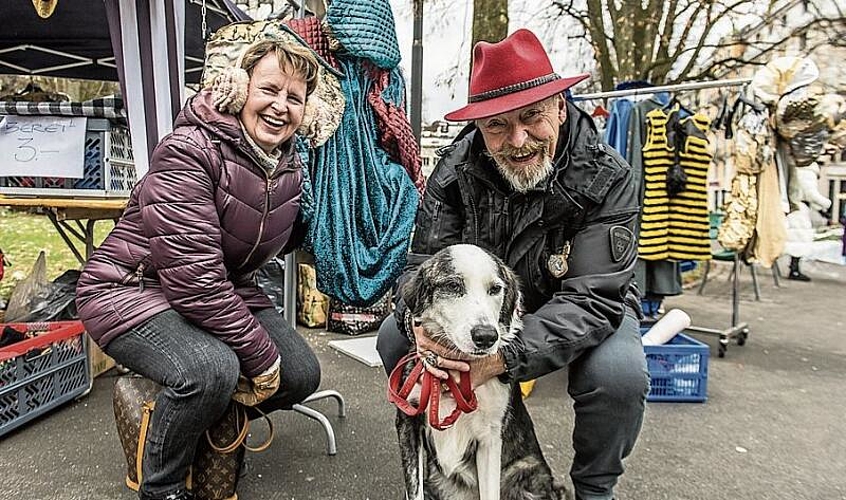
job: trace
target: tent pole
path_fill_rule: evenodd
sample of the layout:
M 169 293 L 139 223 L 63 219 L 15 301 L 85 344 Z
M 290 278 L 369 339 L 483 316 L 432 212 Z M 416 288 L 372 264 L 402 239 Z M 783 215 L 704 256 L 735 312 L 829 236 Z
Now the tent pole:
M 423 0 L 413 0 L 414 8 L 413 40 L 412 53 L 412 63 L 410 121 L 413 133 L 419 145 L 420 144 L 422 116 L 422 81 L 423 59 L 423 43 L 422 38 L 423 16 Z

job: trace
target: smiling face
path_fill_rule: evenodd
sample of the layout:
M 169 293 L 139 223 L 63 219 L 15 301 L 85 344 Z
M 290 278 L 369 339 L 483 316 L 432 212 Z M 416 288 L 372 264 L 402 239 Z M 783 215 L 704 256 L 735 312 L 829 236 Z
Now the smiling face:
M 247 100 L 239 116 L 245 130 L 257 145 L 269 153 L 293 136 L 303 120 L 307 93 L 306 78 L 292 71 L 283 69 L 275 52 L 271 51 L 264 55 L 253 68 L 249 84 Z
M 553 165 L 553 157 L 556 147 L 560 127 L 566 119 L 566 106 L 564 100 L 558 95 L 534 104 L 509 112 L 478 120 L 476 124 L 482 134 L 487 149 L 487 153 L 494 161 L 500 172 L 511 184 L 516 191 L 525 192 L 536 186 L 550 175 Z

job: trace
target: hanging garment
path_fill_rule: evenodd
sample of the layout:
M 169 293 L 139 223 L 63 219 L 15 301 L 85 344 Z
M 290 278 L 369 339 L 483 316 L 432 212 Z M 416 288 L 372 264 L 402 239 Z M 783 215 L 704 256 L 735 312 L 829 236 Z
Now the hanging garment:
M 645 194 L 645 187 L 643 179 L 643 146 L 646 142 L 647 136 L 646 115 L 652 110 L 662 108 L 669 102 L 669 93 L 658 93 L 648 99 L 635 104 L 631 111 L 629 119 L 628 134 L 629 141 L 626 150 L 626 158 L 632 167 L 634 175 L 640 187 L 639 199 L 642 207 Z M 655 297 L 660 298 L 683 294 L 680 266 L 678 262 L 665 260 L 645 260 L 638 258 L 635 268 L 635 280 L 645 297 Z M 644 213 L 640 214 L 639 228 Z
M 711 120 L 699 113 L 686 118 L 678 119 L 679 107 L 675 106 L 669 110 L 655 109 L 647 114 L 647 142 L 643 150 L 645 191 L 639 243 L 639 257 L 645 260 L 711 260 L 707 191 L 707 174 L 712 158 L 706 134 Z M 684 189 L 674 196 L 670 196 L 667 191 L 667 173 L 675 163 L 680 167 L 686 179 Z
M 725 215 L 718 234 L 718 240 L 723 247 L 739 252 L 745 262 L 755 262 L 770 268 L 784 249 L 786 234 L 784 213 L 782 209 L 777 166 L 775 162 L 774 134 L 768 109 L 751 100 L 741 96 L 735 104 L 726 125 L 726 138 L 732 139 L 735 176 L 732 180 L 731 199 L 725 206 Z
M 619 152 L 622 157 L 627 157 L 627 149 L 629 120 L 634 104 L 630 99 L 621 98 L 612 102 L 610 114 L 606 125 L 604 139 L 606 143 Z
M 754 261 L 767 268 L 771 267 L 783 252 L 787 236 L 786 229 L 785 213 L 782 209 L 777 166 L 774 161 L 764 167 L 766 168 L 758 175 L 758 211 L 756 223 L 756 229 L 753 252 Z
M 389 71 L 371 65 L 368 69 L 369 75 L 374 83 L 367 95 L 367 99 L 373 109 L 380 134 L 380 145 L 390 156 L 392 160 L 402 164 L 418 191 L 421 199 L 425 190 L 425 179 L 422 172 L 422 163 L 419 146 L 413 132 L 406 113 L 404 85 L 392 84 L 392 80 L 402 80 L 402 75 L 398 69 Z
M 314 151 L 314 175 L 312 179 L 315 199 L 315 212 L 306 240 L 306 248 L 314 254 L 318 289 L 346 304 L 355 305 L 368 305 L 381 298 L 395 282 L 404 267 L 418 202 L 418 191 L 402 166 L 391 159 L 378 143 L 378 133 L 374 111 L 366 99 L 373 84 L 366 69 L 370 63 L 364 60 L 339 56 L 338 60 L 346 76 L 340 83 L 346 99 L 346 105 L 338 131 L 325 144 Z M 402 80 L 391 77 L 392 85 L 402 85 Z
M 769 126 L 769 112 L 765 109 L 748 109 L 744 108 L 735 125 L 729 121 L 727 125 L 727 137 L 732 130 L 731 136 L 734 140 L 734 158 L 735 174 L 731 186 L 731 197 L 724 209 L 724 217 L 718 232 L 718 242 L 725 248 L 739 252 L 745 249 L 755 232 L 759 209 L 758 177 L 760 173 L 774 163 L 774 150 L 771 145 L 772 135 Z

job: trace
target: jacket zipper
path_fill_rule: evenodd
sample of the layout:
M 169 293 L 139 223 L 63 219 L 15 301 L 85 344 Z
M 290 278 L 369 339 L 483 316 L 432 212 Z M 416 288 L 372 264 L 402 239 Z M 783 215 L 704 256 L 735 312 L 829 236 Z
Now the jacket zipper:
M 138 266 L 135 271 L 135 275 L 138 280 L 139 284 L 139 292 L 144 292 L 144 283 L 143 274 L 145 266 L 143 260 Z
M 269 213 L 270 194 L 272 183 L 270 175 L 265 170 L 266 183 L 264 208 L 260 222 L 258 234 L 255 243 L 245 259 L 238 267 L 239 269 L 245 266 L 249 261 L 258 247 L 261 241 L 267 217 Z
M 469 199 L 473 213 L 474 223 L 474 239 L 477 246 L 479 245 L 479 215 L 477 211 L 476 205 L 472 196 L 469 196 Z
M 133 278 L 138 281 L 138 285 L 139 291 L 144 292 L 144 280 L 143 276 L 145 268 L 145 262 L 142 260 L 137 266 L 135 270 L 127 274 L 120 280 L 120 284 L 125 285 L 129 285 L 133 279 Z

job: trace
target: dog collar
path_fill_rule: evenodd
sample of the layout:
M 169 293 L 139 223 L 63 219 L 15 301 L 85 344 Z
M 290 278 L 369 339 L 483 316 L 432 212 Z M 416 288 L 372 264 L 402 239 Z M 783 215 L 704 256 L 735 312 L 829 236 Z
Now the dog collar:
M 429 409 L 428 415 L 429 425 L 438 430 L 444 430 L 450 428 L 456 421 L 462 413 L 471 413 L 477 409 L 478 405 L 475 393 L 472 388 L 469 372 L 460 372 L 460 379 L 458 384 L 450 377 L 444 382 L 433 376 L 425 369 L 418 353 L 410 353 L 400 360 L 390 374 L 387 393 L 388 401 L 396 405 L 400 411 L 409 416 L 417 416 Z M 456 408 L 442 420 L 439 419 L 439 408 L 442 382 L 456 400 Z M 421 390 L 418 406 L 414 406 L 408 399 L 411 392 L 419 380 L 421 384 Z M 403 383 L 402 378 L 404 367 L 412 361 L 417 361 Z

